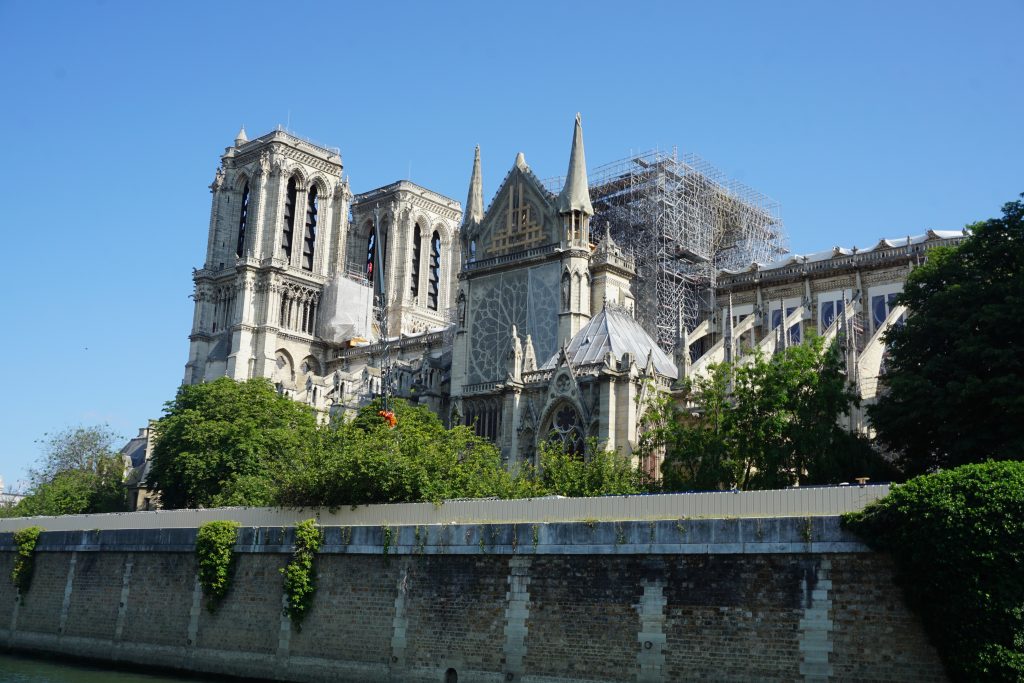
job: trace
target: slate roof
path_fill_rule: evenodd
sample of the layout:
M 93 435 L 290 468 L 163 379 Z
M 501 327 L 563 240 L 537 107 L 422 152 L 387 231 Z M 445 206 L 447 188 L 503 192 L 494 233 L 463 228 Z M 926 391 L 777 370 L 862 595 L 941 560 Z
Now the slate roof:
M 671 359 L 632 316 L 627 310 L 612 306 L 607 306 L 572 338 L 567 348 L 567 356 L 572 366 L 602 362 L 610 351 L 617 360 L 621 360 L 623 353 L 632 353 L 639 365 L 645 365 L 650 354 L 656 371 L 661 375 L 674 379 L 678 378 L 678 370 Z M 557 366 L 559 351 L 543 365 L 543 369 L 552 369 Z

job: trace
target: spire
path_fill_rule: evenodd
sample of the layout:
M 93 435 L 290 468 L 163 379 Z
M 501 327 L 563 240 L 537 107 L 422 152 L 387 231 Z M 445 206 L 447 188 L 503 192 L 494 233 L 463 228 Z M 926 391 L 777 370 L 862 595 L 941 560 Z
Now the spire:
M 245 129 L 243 125 L 236 136 L 235 141 L 235 146 L 237 147 L 249 141 Z
M 475 153 L 473 167 L 465 210 L 464 217 L 464 222 L 469 223 L 479 223 L 483 217 L 483 199 L 482 178 L 480 154 L 480 148 L 478 144 L 475 149 Z
M 558 210 L 562 215 L 577 210 L 591 217 L 594 213 L 590 199 L 586 169 L 581 122 L 581 116 L 577 112 L 569 164 L 565 184 L 558 198 Z

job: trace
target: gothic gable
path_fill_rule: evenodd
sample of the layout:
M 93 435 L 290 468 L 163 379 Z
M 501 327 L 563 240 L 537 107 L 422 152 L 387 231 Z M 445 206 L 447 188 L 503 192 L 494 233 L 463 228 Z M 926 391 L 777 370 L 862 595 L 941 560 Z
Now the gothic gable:
M 530 249 L 559 241 L 560 224 L 554 202 L 554 196 L 547 192 L 536 177 L 524 164 L 517 163 L 508 174 L 480 224 L 471 237 L 470 253 L 477 261 Z

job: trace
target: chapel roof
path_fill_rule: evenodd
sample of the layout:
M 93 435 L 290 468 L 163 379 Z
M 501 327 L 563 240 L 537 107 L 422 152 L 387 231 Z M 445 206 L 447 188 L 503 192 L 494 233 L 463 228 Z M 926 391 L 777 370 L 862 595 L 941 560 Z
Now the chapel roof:
M 606 306 L 572 338 L 566 350 L 568 360 L 572 366 L 603 362 L 609 352 L 619 361 L 625 353 L 631 353 L 639 364 L 646 364 L 649 355 L 657 373 L 675 380 L 678 376 L 678 370 L 673 362 L 628 311 L 621 307 L 613 305 Z M 556 367 L 560 351 L 545 363 L 542 369 L 552 369 Z

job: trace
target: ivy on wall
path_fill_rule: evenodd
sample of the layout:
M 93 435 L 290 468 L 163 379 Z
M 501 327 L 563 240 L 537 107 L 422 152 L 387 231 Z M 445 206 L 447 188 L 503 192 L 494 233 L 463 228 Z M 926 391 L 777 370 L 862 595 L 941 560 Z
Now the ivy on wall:
M 14 533 L 14 539 L 17 550 L 11 573 L 12 582 L 22 596 L 27 592 L 30 586 L 34 567 L 35 548 L 39 537 L 43 529 L 37 526 L 29 526 Z
M 295 540 L 292 558 L 281 571 L 284 576 L 284 588 L 287 599 L 286 611 L 294 624 L 301 629 L 301 622 L 312 603 L 315 590 L 315 581 L 314 562 L 323 540 L 322 533 L 314 518 L 298 523 L 295 528 Z
M 196 540 L 196 552 L 199 570 L 199 580 L 207 600 L 207 608 L 213 612 L 226 595 L 229 588 L 235 562 L 234 547 L 237 541 L 238 523 L 233 521 L 211 521 L 203 524 L 199 527 Z

